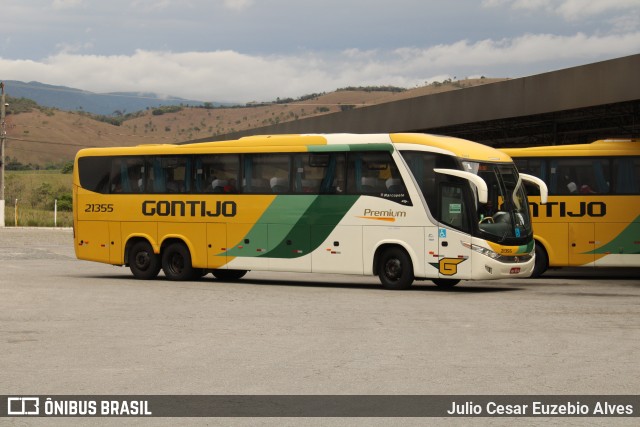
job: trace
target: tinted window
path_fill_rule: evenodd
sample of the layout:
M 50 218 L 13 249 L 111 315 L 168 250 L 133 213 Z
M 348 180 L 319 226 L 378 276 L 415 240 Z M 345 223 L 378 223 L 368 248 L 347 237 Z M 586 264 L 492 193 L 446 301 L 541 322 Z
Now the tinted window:
M 293 180 L 292 185 L 294 193 L 313 194 L 339 194 L 344 192 L 345 186 L 345 153 L 301 153 L 299 154 L 294 154 L 292 160 L 292 172 Z
M 407 163 L 429 207 L 429 209 L 436 217 L 440 211 L 439 207 L 440 199 L 438 196 L 438 182 L 457 182 L 453 177 L 435 173 L 433 168 L 459 169 L 459 166 L 453 157 L 441 154 L 416 151 L 403 151 L 402 155 Z
M 348 154 L 347 175 L 347 192 L 350 194 L 358 194 L 375 196 L 388 199 L 406 204 L 410 204 L 406 188 L 394 160 L 389 152 L 354 152 Z
M 78 159 L 78 170 L 81 187 L 90 191 L 101 193 L 107 193 L 109 188 L 111 164 L 111 157 L 83 157 Z
M 240 167 L 239 155 L 224 155 L 214 155 L 196 156 L 194 160 L 193 177 L 193 191 L 199 193 L 237 193 L 239 189 L 237 185 Z
M 111 193 L 142 193 L 146 192 L 146 178 L 144 158 L 136 157 L 118 157 L 112 158 L 111 171 L 111 179 L 109 188 Z
M 549 190 L 550 194 L 603 194 L 609 193 L 610 182 L 609 163 L 608 159 L 580 158 L 556 158 L 549 161 Z
M 617 158 L 613 160 L 613 176 L 615 185 L 614 188 L 614 193 L 619 194 L 640 194 L 640 158 L 636 157 L 627 157 L 625 158 Z
M 242 188 L 242 193 L 256 193 L 260 194 L 277 193 L 286 193 L 290 192 L 290 156 L 287 154 L 250 154 L 244 156 L 243 165 Z

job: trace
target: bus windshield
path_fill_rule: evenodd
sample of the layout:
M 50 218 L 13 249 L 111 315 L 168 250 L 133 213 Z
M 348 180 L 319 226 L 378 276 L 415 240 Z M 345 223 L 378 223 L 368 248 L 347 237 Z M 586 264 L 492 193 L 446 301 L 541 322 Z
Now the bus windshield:
M 486 182 L 488 190 L 487 204 L 481 204 L 477 207 L 479 230 L 481 235 L 493 241 L 503 242 L 507 239 L 515 239 L 527 237 L 532 234 L 531 220 L 529 214 L 529 210 L 523 184 L 514 165 L 466 161 L 462 162 L 464 170 L 478 175 Z

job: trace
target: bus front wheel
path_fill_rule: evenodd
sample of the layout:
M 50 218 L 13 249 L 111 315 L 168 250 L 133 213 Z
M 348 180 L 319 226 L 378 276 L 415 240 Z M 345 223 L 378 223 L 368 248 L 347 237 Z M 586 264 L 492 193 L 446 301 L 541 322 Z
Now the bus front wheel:
M 385 250 L 380 257 L 378 268 L 378 276 L 383 286 L 388 289 L 397 290 L 407 289 L 412 285 L 414 278 L 413 268 L 411 260 L 408 254 L 403 249 L 396 247 L 392 247 Z
M 531 275 L 532 278 L 536 278 L 541 276 L 548 268 L 548 256 L 546 251 L 542 244 L 536 241 L 535 244 L 535 262 L 533 271 Z
M 145 241 L 139 241 L 133 245 L 128 254 L 128 263 L 132 273 L 136 279 L 148 280 L 156 277 L 160 271 L 161 265 L 159 257 L 155 254 L 151 245 Z
M 196 271 L 192 266 L 190 253 L 187 247 L 182 243 L 174 242 L 165 248 L 162 253 L 162 268 L 167 279 L 174 281 L 180 281 L 191 280 L 196 276 Z

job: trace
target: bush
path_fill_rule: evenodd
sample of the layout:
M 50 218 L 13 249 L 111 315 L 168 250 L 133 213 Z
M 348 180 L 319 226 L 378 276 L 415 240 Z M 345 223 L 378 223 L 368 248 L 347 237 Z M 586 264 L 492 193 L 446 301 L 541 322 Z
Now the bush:
M 66 174 L 70 174 L 73 172 L 74 162 L 75 161 L 68 161 L 64 163 L 61 168 L 61 173 Z
M 71 212 L 73 207 L 72 202 L 72 194 L 70 193 L 62 193 L 64 194 L 59 194 L 57 197 L 58 202 L 57 203 L 57 207 L 58 211 L 62 211 Z
M 53 192 L 51 184 L 47 182 L 43 182 L 31 193 L 29 202 L 30 202 L 32 208 L 46 208 L 49 200 L 52 207 L 53 203 L 53 197 L 52 199 Z
M 152 110 L 152 115 L 162 115 L 168 113 L 174 113 L 179 112 L 183 110 L 183 107 L 179 106 L 161 106 L 163 107 L 156 108 Z

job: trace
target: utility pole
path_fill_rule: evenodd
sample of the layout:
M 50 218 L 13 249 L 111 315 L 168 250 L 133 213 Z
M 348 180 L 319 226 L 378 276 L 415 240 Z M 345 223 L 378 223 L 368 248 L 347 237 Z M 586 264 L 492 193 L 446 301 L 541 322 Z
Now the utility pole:
M 5 141 L 6 137 L 5 120 L 5 110 L 6 106 L 5 101 L 4 82 L 0 82 L 1 99 L 0 108 L 0 227 L 5 227 L 5 178 L 4 180 L 5 172 Z

